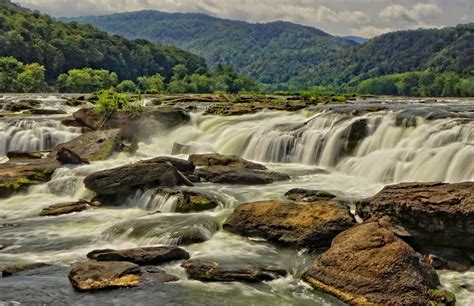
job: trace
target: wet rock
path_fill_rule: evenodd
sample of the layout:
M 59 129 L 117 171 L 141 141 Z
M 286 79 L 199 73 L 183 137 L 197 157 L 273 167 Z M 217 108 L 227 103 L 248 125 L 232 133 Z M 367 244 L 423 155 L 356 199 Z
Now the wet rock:
M 88 201 L 78 201 L 80 202 L 66 203 L 65 203 L 53 205 L 44 209 L 40 212 L 40 216 L 55 216 L 77 212 L 81 212 L 82 211 L 87 210 L 90 204 Z
M 23 100 L 16 102 L 12 102 L 6 103 L 3 109 L 4 111 L 13 112 L 19 112 L 27 110 L 30 110 L 41 105 L 41 101 L 37 100 Z
M 186 160 L 170 157 L 158 157 L 148 160 L 144 161 L 144 163 L 169 163 L 173 166 L 179 171 L 185 173 L 193 172 L 195 169 L 195 165 L 191 162 Z
M 42 155 L 38 153 L 25 152 L 19 151 L 12 151 L 7 153 L 7 157 L 11 160 L 15 159 L 20 160 L 39 159 L 43 158 L 42 157 Z
M 142 273 L 138 265 L 133 263 L 120 261 L 120 262 L 109 261 L 109 262 L 86 261 L 75 264 L 69 274 L 69 279 L 74 288 L 79 291 L 90 291 L 128 287 L 134 287 L 139 285 Z
M 189 254 L 183 249 L 173 246 L 166 246 L 162 247 L 148 247 L 131 249 L 121 250 L 111 250 L 109 249 L 92 251 L 86 255 L 90 259 L 100 261 L 121 261 L 132 262 L 139 265 L 156 265 L 172 261 L 187 259 L 189 259 Z
M 142 138 L 146 138 L 153 135 L 157 129 L 169 129 L 190 122 L 190 115 L 185 111 L 181 109 L 169 109 L 148 107 L 143 112 L 136 116 L 132 116 L 128 113 L 124 112 L 118 112 L 109 117 L 108 120 L 104 120 L 103 115 L 97 113 L 90 109 L 82 109 L 74 113 L 73 116 L 76 121 L 83 126 L 88 127 L 94 130 L 113 129 L 122 129 L 124 137 L 129 138 L 135 137 Z
M 336 197 L 335 195 L 328 192 L 317 190 L 309 190 L 296 188 L 289 191 L 284 195 L 290 200 L 300 202 L 314 202 L 321 201 L 330 200 Z
M 50 180 L 55 170 L 60 167 L 59 163 L 55 161 L 47 159 L 43 159 L 39 160 L 30 160 L 28 164 L 24 164 L 22 163 L 18 164 L 11 162 L 0 165 L 0 198 L 6 198 L 16 193 L 21 192 L 34 185 L 42 184 Z
M 422 246 L 429 245 L 474 250 L 474 182 L 453 184 L 431 183 L 416 183 L 402 184 L 386 187 L 379 193 L 373 197 L 357 204 L 357 213 L 365 220 L 372 218 L 383 219 L 384 223 L 399 235 L 411 243 Z
M 186 190 L 175 190 L 167 188 L 159 189 L 158 193 L 164 196 L 169 197 L 173 196 L 177 197 L 177 201 L 176 212 L 181 213 L 199 212 L 208 210 L 216 208 L 220 204 L 215 200 L 211 199 L 203 194 L 194 191 Z
M 141 268 L 146 272 L 145 276 L 149 276 L 147 278 L 151 279 L 153 283 L 154 282 L 163 283 L 174 282 L 179 280 L 179 278 L 174 275 L 169 274 L 162 270 L 156 267 L 152 266 L 148 267 Z
M 98 131 L 85 133 L 70 142 L 59 145 L 50 153 L 50 158 L 58 158 L 58 153 L 64 149 L 71 151 L 81 159 L 81 160 L 90 162 L 108 159 L 115 152 L 121 151 L 121 144 L 123 141 L 121 129 Z M 64 161 L 69 161 L 66 157 Z
M 195 170 L 195 174 L 203 181 L 220 184 L 256 185 L 269 184 L 279 181 L 289 180 L 291 178 L 286 174 L 265 170 L 259 170 L 243 168 L 238 168 L 219 166 L 212 166 Z
M 243 159 L 237 156 L 233 156 L 217 154 L 194 154 L 189 156 L 189 161 L 191 161 L 194 165 L 199 166 L 204 166 L 208 167 L 213 166 L 223 166 L 233 168 L 242 168 L 260 170 L 267 170 L 267 168 L 263 165 L 251 162 Z
M 272 268 L 263 268 L 250 266 L 246 265 L 242 266 L 230 265 L 222 264 L 216 261 L 210 260 L 199 260 L 189 260 L 180 265 L 187 270 L 186 271 L 190 279 L 192 279 L 207 282 L 239 282 L 254 283 L 266 281 L 271 281 L 287 275 L 286 271 L 282 269 Z
M 89 164 L 89 161 L 88 161 L 84 159 L 73 151 L 64 147 L 58 149 L 56 158 L 61 164 L 66 165 L 76 165 Z
M 172 149 L 172 155 L 187 154 L 189 154 L 191 151 L 191 146 L 187 145 L 180 144 L 178 143 L 174 143 Z
M 93 191 L 98 195 L 108 195 L 115 196 L 119 194 L 130 194 L 140 188 L 170 187 L 186 185 L 193 185 L 174 167 L 168 163 L 144 161 L 108 170 L 101 171 L 87 176 L 84 181 L 86 188 Z
M 29 112 L 30 113 L 33 115 L 62 115 L 67 114 L 67 112 L 62 110 L 44 109 L 30 109 Z
M 350 125 L 344 133 L 342 138 L 345 142 L 345 146 L 343 149 L 343 154 L 348 155 L 352 154 L 362 140 L 368 136 L 369 131 L 367 119 L 358 119 L 350 124 Z
M 230 232 L 250 237 L 260 237 L 282 245 L 301 248 L 317 249 L 329 246 L 333 238 L 341 232 L 351 227 L 356 223 L 347 206 L 334 201 L 323 201 L 315 203 L 300 204 L 289 202 L 268 201 L 264 202 L 249 203 L 241 205 L 235 209 L 233 213 L 224 224 L 224 229 Z
M 451 270 L 459 272 L 464 272 L 468 271 L 471 267 L 471 261 L 468 253 L 462 250 L 458 249 L 435 247 L 423 247 L 417 250 L 425 256 L 426 260 L 430 263 L 433 268 L 440 270 Z
M 46 267 L 51 265 L 44 263 L 31 263 L 29 264 L 17 265 L 5 268 L 1 271 L 1 273 L 2 277 L 6 277 L 13 276 L 18 273 L 22 272 L 41 268 Z
M 440 284 L 437 274 L 425 260 L 407 244 L 395 235 L 392 231 L 376 222 L 362 224 L 352 228 L 338 235 L 333 241 L 330 249 L 319 257 L 311 268 L 303 275 L 303 279 L 314 287 L 318 289 L 333 295 L 346 302 L 353 305 L 428 305 L 432 298 L 428 291 L 436 289 Z
M 182 228 L 178 229 L 170 233 L 169 238 L 174 241 L 178 245 L 183 246 L 194 244 L 206 242 L 209 238 L 208 234 L 201 227 L 197 226 L 189 226 Z

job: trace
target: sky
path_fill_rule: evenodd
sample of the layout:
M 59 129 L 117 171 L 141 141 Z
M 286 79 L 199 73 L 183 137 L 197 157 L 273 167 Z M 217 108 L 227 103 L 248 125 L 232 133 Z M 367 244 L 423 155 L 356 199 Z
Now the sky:
M 316 27 L 335 35 L 354 35 L 368 38 L 388 32 L 405 29 L 428 28 L 436 28 L 455 25 L 461 23 L 474 22 L 474 0 L 417 0 L 413 1 L 405 0 L 12 0 L 23 6 L 41 11 L 57 17 L 68 17 L 86 15 L 102 15 L 111 13 L 149 9 L 171 12 L 199 12 L 222 18 L 255 22 L 266 22 L 282 20 Z

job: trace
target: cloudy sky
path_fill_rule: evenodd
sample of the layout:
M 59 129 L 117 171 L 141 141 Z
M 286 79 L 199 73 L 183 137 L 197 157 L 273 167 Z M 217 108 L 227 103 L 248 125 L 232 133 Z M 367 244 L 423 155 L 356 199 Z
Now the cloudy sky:
M 152 9 L 170 12 L 201 12 L 224 18 L 243 20 L 254 22 L 265 22 L 279 20 L 284 20 L 317 27 L 335 35 L 355 35 L 370 37 L 394 30 L 404 29 L 440 27 L 462 23 L 474 22 L 474 0 L 324 0 L 12 0 L 22 5 L 56 16 L 102 15 L 115 12 L 132 11 L 147 9 Z

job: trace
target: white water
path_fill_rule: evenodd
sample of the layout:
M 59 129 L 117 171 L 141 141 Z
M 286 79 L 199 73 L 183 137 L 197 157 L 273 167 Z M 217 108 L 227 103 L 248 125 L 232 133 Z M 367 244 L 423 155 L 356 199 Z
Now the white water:
M 142 143 L 137 156 L 131 157 L 121 154 L 113 159 L 88 165 L 62 168 L 56 171 L 51 182 L 30 188 L 28 193 L 0 201 L 0 223 L 16 224 L 20 226 L 6 230 L 0 228 L 0 244 L 8 245 L 0 254 L 0 261 L 6 265 L 21 262 L 44 261 L 65 266 L 84 258 L 87 252 L 95 249 L 180 244 L 182 230 L 196 231 L 207 237 L 208 241 L 184 247 L 194 258 L 209 257 L 232 263 L 248 263 L 279 266 L 289 270 L 289 277 L 257 286 L 242 284 L 208 284 L 187 280 L 183 269 L 176 263 L 165 265 L 164 270 L 180 277 L 180 282 L 160 287 L 135 291 L 121 290 L 93 295 L 80 295 L 72 292 L 65 276 L 67 272 L 32 283 L 25 278 L 0 288 L 9 300 L 22 297 L 28 291 L 36 300 L 51 304 L 66 304 L 72 301 L 83 304 L 125 304 L 162 302 L 166 304 L 227 305 L 337 305 L 337 300 L 312 290 L 299 280 L 299 275 L 313 262 L 314 256 L 305 253 L 282 249 L 261 241 L 253 241 L 221 230 L 222 223 L 235 207 L 244 202 L 284 198 L 284 193 L 293 188 L 321 189 L 334 193 L 341 199 L 352 201 L 370 196 L 378 192 L 385 184 L 403 181 L 439 181 L 453 182 L 474 180 L 474 128 L 471 120 L 449 119 L 430 121 L 418 118 L 416 127 L 396 127 L 394 113 L 386 112 L 354 117 L 327 113 L 302 112 L 298 113 L 264 112 L 253 115 L 223 118 L 193 114 L 191 123 L 170 131 L 158 131 L 155 139 L 146 144 Z M 177 198 L 157 196 L 153 190 L 138 193 L 132 196 L 120 207 L 98 208 L 79 213 L 56 217 L 38 217 L 40 210 L 52 204 L 92 198 L 93 194 L 85 189 L 82 181 L 85 176 L 94 172 L 161 155 L 170 155 L 174 143 L 189 145 L 191 152 L 214 152 L 239 155 L 252 160 L 264 162 L 270 169 L 291 174 L 292 180 L 263 186 L 241 186 L 197 184 L 192 190 L 217 196 L 223 204 L 213 211 L 186 215 L 174 213 Z M 441 280 L 446 287 L 456 293 L 460 305 L 474 305 L 474 296 L 464 285 L 474 283 L 474 272 L 467 273 L 441 272 Z M 349 126 L 358 120 L 367 120 L 368 134 L 349 156 L 344 154 Z M 65 128 L 58 126 L 53 129 L 61 133 Z M 328 174 L 320 173 L 319 168 L 327 169 Z

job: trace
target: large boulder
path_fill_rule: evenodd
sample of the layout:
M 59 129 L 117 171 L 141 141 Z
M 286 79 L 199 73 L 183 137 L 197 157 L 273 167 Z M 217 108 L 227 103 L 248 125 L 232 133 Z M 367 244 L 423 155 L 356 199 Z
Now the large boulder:
M 265 170 L 259 170 L 244 168 L 239 168 L 220 166 L 212 166 L 198 169 L 194 172 L 202 181 L 220 184 L 228 184 L 251 185 L 257 185 L 270 184 L 279 181 L 289 180 L 290 176 L 286 174 Z
M 195 259 L 193 260 L 188 260 L 181 265 L 186 271 L 190 279 L 192 279 L 207 282 L 239 282 L 254 283 L 266 281 L 271 281 L 287 275 L 286 270 L 268 267 L 265 268 L 255 267 L 248 265 L 236 265 L 222 264 L 216 261 L 203 259 Z
M 69 279 L 74 288 L 79 291 L 90 291 L 128 287 L 134 287 L 140 285 L 141 275 L 142 273 L 138 265 L 129 262 L 117 261 L 118 262 L 111 261 L 107 262 L 87 261 L 85 262 L 81 262 L 74 264 L 69 274 Z
M 174 167 L 169 163 L 145 161 L 144 161 L 112 169 L 102 171 L 89 175 L 84 180 L 85 187 L 93 191 L 99 196 L 104 195 L 116 196 L 122 194 L 130 194 L 141 188 L 170 187 L 186 185 L 191 186 L 192 184 Z
M 402 184 L 386 187 L 379 193 L 370 199 L 357 203 L 357 213 L 365 220 L 373 218 L 380 219 L 385 216 L 384 221 L 398 235 L 415 245 L 430 245 L 464 249 L 474 250 L 474 182 L 453 184 L 431 183 L 416 183 Z
M 315 190 L 309 190 L 297 188 L 291 190 L 284 194 L 290 200 L 300 202 L 315 202 L 323 200 L 330 200 L 335 198 L 336 196 L 335 195 L 325 191 Z
M 191 161 L 194 165 L 199 166 L 204 166 L 208 167 L 213 166 L 222 166 L 234 168 L 243 168 L 261 170 L 268 170 L 265 166 L 260 164 L 251 162 L 234 155 L 208 154 L 194 154 L 189 156 L 189 161 Z
M 438 295 L 436 290 L 440 285 L 437 274 L 425 260 L 407 244 L 395 235 L 392 231 L 376 222 L 372 222 L 356 226 L 338 235 L 333 241 L 330 249 L 319 257 L 311 268 L 303 275 L 303 279 L 314 287 L 335 296 L 351 305 L 427 305 Z
M 78 111 L 73 114 L 74 119 L 81 125 L 95 130 L 114 129 L 118 128 L 123 129 L 124 136 L 128 138 L 133 137 L 145 138 L 151 136 L 158 129 L 166 129 L 173 128 L 182 124 L 188 123 L 190 120 L 190 115 L 185 111 L 181 109 L 147 108 L 144 111 L 137 115 L 124 112 L 117 112 L 115 113 L 105 120 L 103 115 L 95 112 L 91 109 L 84 108 Z
M 67 203 L 63 203 L 50 206 L 44 209 L 40 212 L 40 216 L 55 216 L 77 212 L 80 212 L 88 209 L 90 202 L 86 201 L 79 201 L 77 202 Z
M 113 250 L 109 249 L 93 251 L 87 254 L 87 258 L 98 261 L 121 261 L 132 262 L 139 265 L 156 265 L 172 261 L 187 259 L 191 256 L 183 249 L 173 246 L 164 246 L 162 247 L 148 247 L 131 249 L 121 250 Z
M 323 201 L 315 203 L 307 203 L 303 204 L 299 203 L 272 201 L 250 203 L 241 205 L 235 209 L 233 213 L 224 224 L 224 229 L 234 233 L 250 237 L 260 237 L 282 245 L 302 248 L 317 249 L 329 246 L 333 238 L 341 232 L 351 227 L 356 223 L 347 206 L 334 201 Z
M 122 131 L 118 128 L 113 130 L 96 131 L 85 133 L 71 141 L 57 146 L 50 154 L 50 158 L 56 158 L 64 164 L 78 164 L 102 160 L 104 160 L 112 156 L 113 153 L 121 151 L 124 148 Z

